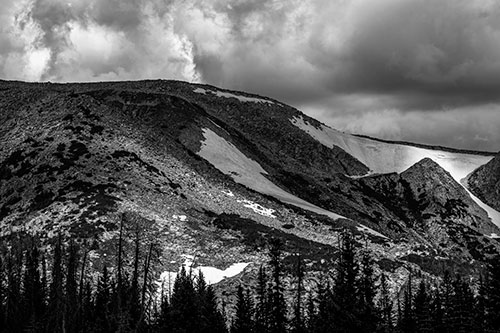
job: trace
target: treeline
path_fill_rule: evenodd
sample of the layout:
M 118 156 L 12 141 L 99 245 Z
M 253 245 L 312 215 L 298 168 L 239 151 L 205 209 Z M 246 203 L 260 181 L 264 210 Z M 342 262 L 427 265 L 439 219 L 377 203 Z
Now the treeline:
M 270 242 L 268 264 L 260 267 L 255 281 L 239 286 L 236 295 L 236 302 L 229 311 L 207 283 L 201 273 L 197 274 L 182 267 L 177 275 L 172 289 L 156 284 L 152 272 L 152 244 L 142 257 L 138 237 L 134 241 L 132 260 L 126 261 L 121 230 L 117 246 L 117 258 L 113 270 L 104 266 L 99 274 L 91 274 L 90 263 L 87 252 L 72 241 L 65 242 L 60 238 L 54 243 L 51 251 L 43 250 L 34 239 L 13 239 L 2 244 L 0 260 L 0 332 L 226 332 L 230 333 L 341 332 L 500 332 L 500 261 L 492 261 L 484 277 L 476 281 L 446 274 L 439 284 L 421 278 L 418 284 L 412 282 L 412 275 L 399 296 L 391 294 L 387 277 L 383 274 L 376 274 L 374 262 L 367 251 L 358 250 L 353 236 L 348 233 L 342 234 L 337 262 L 318 284 L 306 276 L 303 261 L 297 256 L 293 274 L 285 267 L 280 242 L 276 240 Z
M 231 324 L 231 333 L 269 332 L 291 332 L 295 333 L 310 332 L 400 332 L 404 333 L 425 332 L 468 332 L 500 332 L 500 258 L 492 260 L 484 277 L 476 281 L 445 273 L 442 282 L 428 281 L 421 277 L 416 289 L 412 281 L 415 277 L 411 275 L 400 295 L 393 295 L 389 289 L 388 279 L 385 274 L 375 274 L 374 262 L 366 250 L 359 253 L 352 235 L 344 232 L 340 247 L 340 255 L 332 272 L 320 282 L 305 291 L 303 265 L 298 256 L 295 270 L 294 295 L 286 304 L 283 295 L 282 277 L 283 269 L 276 244 L 272 246 L 270 252 L 270 261 L 271 271 L 268 277 L 263 267 L 258 274 L 257 288 L 251 289 L 240 286 L 237 293 L 237 306 L 236 315 Z

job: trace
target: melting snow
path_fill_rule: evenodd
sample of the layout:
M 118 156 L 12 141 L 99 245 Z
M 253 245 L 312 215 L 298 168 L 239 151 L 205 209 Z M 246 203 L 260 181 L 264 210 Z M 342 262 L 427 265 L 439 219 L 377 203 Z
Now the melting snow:
M 380 237 L 388 239 L 387 238 L 387 237 L 376 231 L 364 225 L 360 224 L 356 227 L 358 231 L 365 233 L 367 233 Z
M 209 129 L 205 127 L 203 134 L 205 139 L 202 143 L 199 155 L 208 161 L 222 172 L 232 177 L 235 181 L 248 187 L 258 192 L 272 196 L 283 202 L 336 219 L 344 217 L 316 206 L 285 191 L 273 183 L 264 176 L 267 172 L 255 161 L 247 157 L 232 144 Z
M 172 218 L 177 219 L 183 222 L 187 220 L 187 216 L 185 215 L 173 215 Z
M 242 206 L 252 209 L 254 212 L 263 216 L 274 218 L 277 217 L 272 214 L 276 211 L 275 210 L 266 208 L 260 205 L 249 200 L 237 200 L 237 202 L 245 204 Z
M 194 275 L 197 276 L 200 270 L 203 274 L 205 279 L 208 284 L 215 284 L 227 278 L 233 277 L 241 273 L 250 263 L 235 263 L 223 270 L 214 267 L 208 266 L 201 266 L 193 267 L 194 256 L 184 255 L 185 261 L 179 269 L 179 271 L 183 265 L 187 272 L 191 270 Z M 177 272 L 173 272 L 165 271 L 160 276 L 159 285 L 164 284 L 166 288 L 173 287 L 173 284 L 177 275 Z
M 230 197 L 234 197 L 235 195 L 231 192 L 233 191 L 228 190 L 227 191 L 223 191 L 221 192 Z
M 490 161 L 494 156 L 484 156 L 427 149 L 400 144 L 388 143 L 381 142 L 366 138 L 362 138 L 321 125 L 321 128 L 317 128 L 309 124 L 305 123 L 302 117 L 295 117 L 290 121 L 296 126 L 304 131 L 324 145 L 328 147 L 338 146 L 371 169 L 369 174 L 376 173 L 389 173 L 394 172 L 401 173 L 416 163 L 425 158 L 430 158 L 451 174 L 452 177 L 459 183 L 474 170 Z M 486 210 L 493 223 L 500 227 L 500 213 L 485 204 L 469 192 L 473 200 L 481 207 Z
M 235 98 L 242 102 L 266 103 L 273 104 L 275 103 L 273 102 L 265 99 L 249 97 L 234 94 L 226 92 L 209 90 L 201 88 L 196 88 L 198 89 L 193 90 L 193 92 L 202 94 L 206 94 L 209 93 L 214 94 L 218 97 L 231 98 Z

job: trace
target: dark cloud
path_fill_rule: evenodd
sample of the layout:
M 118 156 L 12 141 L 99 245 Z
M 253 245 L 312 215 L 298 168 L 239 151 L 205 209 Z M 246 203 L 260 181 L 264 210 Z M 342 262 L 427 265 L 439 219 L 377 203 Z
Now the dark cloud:
M 500 125 L 500 96 L 497 92 L 500 80 L 500 4 L 491 0 L 380 0 L 376 1 L 346 0 L 213 0 L 0 0 L 2 4 L 0 15 L 0 76 L 7 78 L 60 81 L 137 79 L 144 78 L 172 78 L 206 82 L 212 84 L 271 96 L 300 107 L 324 121 L 343 129 L 391 138 L 495 150 L 500 149 L 500 139 L 489 124 Z M 422 125 L 413 130 L 410 123 Z

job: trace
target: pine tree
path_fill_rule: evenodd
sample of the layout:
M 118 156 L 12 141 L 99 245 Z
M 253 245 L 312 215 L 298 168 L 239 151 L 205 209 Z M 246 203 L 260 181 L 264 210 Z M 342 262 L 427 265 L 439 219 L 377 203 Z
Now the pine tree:
M 433 331 L 432 323 L 432 319 L 430 310 L 431 306 L 431 302 L 430 297 L 428 293 L 428 289 L 427 285 L 423 279 L 422 279 L 419 285 L 419 288 L 415 296 L 414 304 L 415 322 L 416 331 L 424 333 Z
M 269 306 L 268 283 L 268 278 L 264 267 L 261 265 L 259 269 L 258 276 L 256 294 L 257 298 L 257 302 L 255 308 L 255 312 L 256 332 L 260 332 L 264 333 L 269 332 L 270 327 L 269 320 Z
M 449 271 L 446 271 L 443 277 L 443 281 L 441 286 L 441 290 L 443 310 L 443 332 L 448 333 L 453 333 L 456 319 L 454 313 L 454 290 L 451 277 Z
M 401 314 L 398 325 L 399 330 L 404 333 L 411 333 L 415 332 L 415 319 L 413 305 L 412 279 L 412 275 L 410 271 L 408 282 L 404 293 L 403 308 Z
M 3 258 L 3 254 L 4 253 L 0 252 L 0 333 L 4 331 L 5 320 L 4 295 L 4 271 Z M 0 251 L 2 250 L 0 247 Z
M 200 330 L 200 310 L 197 305 L 197 297 L 191 274 L 187 274 L 183 265 L 175 280 L 171 300 L 171 323 L 172 331 L 177 332 L 196 332 Z
M 79 315 L 80 317 L 80 307 L 78 303 L 77 291 L 78 287 L 77 282 L 78 256 L 78 250 L 76 244 L 71 240 L 69 247 L 69 253 L 67 261 L 66 269 L 65 298 L 65 317 L 66 331 L 74 332 L 78 329 L 76 325 L 80 320 Z
M 317 316 L 315 300 L 314 296 L 310 292 L 307 298 L 305 326 L 307 332 L 313 332 L 315 329 L 315 324 L 317 320 Z
M 323 283 L 318 286 L 317 298 L 318 308 L 313 325 L 313 332 L 323 333 L 334 332 L 338 332 L 340 327 L 338 326 L 336 321 L 335 314 L 339 313 L 338 305 L 334 301 L 334 297 L 331 289 L 328 283 Z
M 482 276 L 480 276 L 479 283 L 478 292 L 474 300 L 474 326 L 476 327 L 476 331 L 481 333 L 485 331 L 485 306 L 486 290 Z
M 222 314 L 218 309 L 217 304 L 217 299 L 214 291 L 212 287 L 207 285 L 200 269 L 196 285 L 196 289 L 198 301 L 197 302 L 199 308 L 200 318 L 200 332 L 206 333 L 213 332 L 225 332 L 226 330 L 225 319 Z
M 500 261 L 500 256 L 496 256 L 496 257 L 490 260 L 485 280 L 485 301 L 486 323 L 486 329 L 493 331 L 500 331 Z
M 53 260 L 50 289 L 49 302 L 49 313 L 48 330 L 54 332 L 59 332 L 64 331 L 64 301 L 63 278 L 62 255 L 62 241 L 61 236 L 59 236 L 55 246 Z
M 94 307 L 92 291 L 92 287 L 90 282 L 87 282 L 84 287 L 82 291 L 82 299 L 81 303 L 83 308 L 82 313 L 81 328 L 85 331 L 87 327 L 90 330 L 93 326 L 95 319 L 96 314 L 94 310 Z
M 135 246 L 134 264 L 132 277 L 130 287 L 127 294 L 128 296 L 127 306 L 128 310 L 128 315 L 130 323 L 130 327 L 139 328 L 141 324 L 140 321 L 142 321 L 142 308 L 140 300 L 139 281 L 139 269 L 140 247 L 140 235 L 138 222 L 136 222 L 135 238 L 134 242 Z
M 303 315 L 303 279 L 304 275 L 300 253 L 297 257 L 297 266 L 296 271 L 297 285 L 295 298 L 294 311 L 293 315 L 294 315 L 292 323 L 292 332 L 301 333 L 305 332 L 305 325 Z
M 357 306 L 359 303 L 359 294 L 357 288 L 357 281 L 359 269 L 355 256 L 356 255 L 354 236 L 349 232 L 344 232 L 341 236 L 341 242 L 340 255 L 334 287 L 333 298 L 337 306 L 332 309 L 335 311 L 334 319 L 337 325 L 336 329 L 340 332 L 347 332 L 360 331 L 361 329 L 359 320 L 355 316 L 357 312 Z
M 110 282 L 109 277 L 107 266 L 103 266 L 103 271 L 99 278 L 97 288 L 95 299 L 95 304 L 94 308 L 95 314 L 96 330 L 99 332 L 106 332 L 110 330 L 109 309 L 109 304 L 111 300 Z
M 18 242 L 15 242 L 8 254 L 6 272 L 7 286 L 6 284 L 5 316 L 5 332 L 14 332 L 21 331 L 23 322 L 22 323 L 23 318 L 21 308 L 21 274 L 23 263 L 23 254 Z
M 387 279 L 386 275 L 382 272 L 380 283 L 380 297 L 378 303 L 378 308 L 380 312 L 380 322 L 378 332 L 391 332 L 393 328 L 393 313 L 392 315 L 393 302 L 392 302 Z
M 360 315 L 362 323 L 362 331 L 367 332 L 374 332 L 380 321 L 380 318 L 375 305 L 375 298 L 377 291 L 376 281 L 377 279 L 374 273 L 373 260 L 367 251 L 365 251 L 362 256 L 361 273 L 359 284 L 359 305 L 357 311 Z
M 253 309 L 253 303 L 250 296 L 249 291 L 245 292 L 242 286 L 240 285 L 238 286 L 237 295 L 236 312 L 231 329 L 231 333 L 249 333 L 254 332 Z
M 445 332 L 443 320 L 444 314 L 442 297 L 442 293 L 440 289 L 441 288 L 436 288 L 436 289 L 433 295 L 431 305 L 432 323 L 433 329 L 434 327 L 434 332 Z
M 472 310 L 474 305 L 474 301 L 473 294 L 468 284 L 462 280 L 458 275 L 453 283 L 454 287 L 453 309 L 455 321 L 454 322 L 454 332 L 461 333 L 466 333 L 471 332 L 473 328 L 472 324 L 473 320 Z
M 287 309 L 284 294 L 284 288 L 282 282 L 283 269 L 281 259 L 281 242 L 277 239 L 272 239 L 270 246 L 269 254 L 270 256 L 270 264 L 272 268 L 272 284 L 270 296 L 270 311 L 271 319 L 270 317 L 271 331 L 273 333 L 281 333 L 286 332 L 287 320 Z
M 39 252 L 32 239 L 32 244 L 30 249 L 26 251 L 26 257 L 25 272 L 23 282 L 22 306 L 25 318 L 25 328 L 28 330 L 33 329 L 39 326 L 39 321 L 44 312 L 45 304 L 43 299 L 42 290 L 43 290 L 40 277 L 39 264 L 38 258 Z

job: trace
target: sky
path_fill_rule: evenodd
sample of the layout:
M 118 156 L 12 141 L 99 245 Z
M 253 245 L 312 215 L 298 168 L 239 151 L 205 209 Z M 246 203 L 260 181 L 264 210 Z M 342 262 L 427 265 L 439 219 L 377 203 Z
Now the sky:
M 272 97 L 291 105 L 337 129 L 394 140 L 401 140 L 471 149 L 500 151 L 500 3 L 495 0 L 151 0 L 0 0 L 0 79 L 59 82 L 150 79 L 177 79 L 210 84 Z

